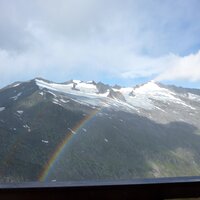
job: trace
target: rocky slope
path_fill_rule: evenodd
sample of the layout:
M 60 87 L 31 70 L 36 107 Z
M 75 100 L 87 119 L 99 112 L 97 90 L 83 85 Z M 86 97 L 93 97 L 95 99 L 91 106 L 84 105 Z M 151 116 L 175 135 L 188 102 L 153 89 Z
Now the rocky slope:
M 14 83 L 0 90 L 0 165 L 0 176 L 2 182 L 16 181 L 35 181 L 39 180 L 54 181 L 116 179 L 129 179 L 139 177 L 152 177 L 173 176 L 200 175 L 200 126 L 199 122 L 200 116 L 200 90 L 195 89 L 179 88 L 175 86 L 168 86 L 152 81 L 136 87 L 130 87 L 110 86 L 102 83 L 88 82 L 73 80 L 59 84 L 39 78 L 30 81 Z M 50 167 L 46 176 L 42 179 L 40 178 L 45 168 L 49 163 L 59 146 L 66 137 L 70 137 Z

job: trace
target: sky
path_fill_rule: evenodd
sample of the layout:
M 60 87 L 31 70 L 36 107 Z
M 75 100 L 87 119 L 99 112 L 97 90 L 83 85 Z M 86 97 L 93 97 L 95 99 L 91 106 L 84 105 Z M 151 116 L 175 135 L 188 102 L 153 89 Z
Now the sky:
M 200 0 L 194 0 L 87 0 L 0 0 L 0 73 L 1 75 L 0 88 L 15 81 L 24 81 L 32 79 L 36 77 L 40 77 L 57 82 L 63 82 L 70 79 L 91 80 L 100 81 L 111 84 L 130 85 L 138 84 L 153 80 L 168 84 L 174 84 L 179 86 L 200 88 Z

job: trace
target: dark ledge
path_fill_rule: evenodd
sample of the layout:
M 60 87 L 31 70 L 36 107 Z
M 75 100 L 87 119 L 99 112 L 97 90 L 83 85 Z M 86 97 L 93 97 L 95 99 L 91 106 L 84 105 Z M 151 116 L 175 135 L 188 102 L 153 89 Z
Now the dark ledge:
M 144 199 L 146 200 L 151 199 L 166 199 L 179 198 L 196 197 L 200 197 L 200 177 L 177 177 L 173 178 L 166 178 L 144 179 L 123 180 L 105 181 L 98 181 L 56 182 L 33 182 L 14 184 L 0 184 L 0 199 L 66 199 L 137 199 L 135 200 Z

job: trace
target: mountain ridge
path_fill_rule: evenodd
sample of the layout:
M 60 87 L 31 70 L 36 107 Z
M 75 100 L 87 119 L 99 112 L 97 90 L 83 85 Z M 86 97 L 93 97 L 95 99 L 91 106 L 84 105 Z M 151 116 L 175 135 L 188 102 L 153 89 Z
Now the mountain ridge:
M 109 88 L 119 89 L 122 88 L 131 88 L 136 89 L 136 88 L 144 86 L 144 85 L 152 82 L 156 84 L 161 87 L 168 88 L 176 90 L 180 92 L 184 92 L 185 90 L 189 90 L 194 93 L 197 94 L 200 94 L 200 93 L 199 93 L 200 89 L 196 88 L 189 88 L 180 86 L 164 84 L 163 83 L 152 80 L 141 84 L 137 84 L 132 86 L 126 86 L 128 87 L 121 86 L 117 84 L 112 85 L 106 84 L 100 81 L 99 82 L 93 81 L 95 80 L 89 81 L 85 81 L 72 79 L 67 81 L 61 82 L 57 82 L 51 81 L 41 77 L 36 77 L 32 79 L 27 81 L 17 81 L 6 86 L 2 88 L 0 88 L 0 90 L 9 87 L 13 87 L 13 85 L 17 85 L 22 83 L 33 82 L 31 81 L 36 82 L 38 80 L 40 80 L 49 83 L 59 84 L 66 85 L 72 83 L 77 83 L 77 82 L 90 84 L 97 85 L 103 85 Z
M 14 83 L 0 91 L 0 140 L 1 144 L 0 153 L 1 158 L 0 165 L 0 181 L 16 182 L 25 181 L 48 181 L 55 180 L 59 181 L 107 179 L 123 179 L 151 177 L 195 175 L 200 175 L 200 123 L 200 95 L 193 93 L 188 89 L 177 91 L 168 87 L 152 81 L 137 87 L 112 87 L 103 83 L 74 81 L 59 84 L 39 78 L 30 81 Z M 53 164 L 51 169 L 43 179 L 38 178 L 50 161 L 56 150 L 66 137 L 70 138 Z

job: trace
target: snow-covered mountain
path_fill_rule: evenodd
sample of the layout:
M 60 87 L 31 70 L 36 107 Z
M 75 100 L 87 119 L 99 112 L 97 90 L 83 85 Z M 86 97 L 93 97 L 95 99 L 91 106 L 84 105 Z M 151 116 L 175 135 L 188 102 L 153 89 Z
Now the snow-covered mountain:
M 182 105 L 189 108 L 194 109 L 191 105 L 186 103 L 183 99 L 184 97 L 189 100 L 195 100 L 200 101 L 200 96 L 187 92 L 186 93 L 178 94 L 174 91 L 166 88 L 166 87 L 160 85 L 160 84 L 153 81 L 147 83 L 136 87 L 122 87 L 118 89 L 112 87 L 101 83 L 95 83 L 94 81 L 88 82 L 84 82 L 77 80 L 73 80 L 66 84 L 49 83 L 49 82 L 39 79 L 35 79 L 36 84 L 39 86 L 40 90 L 46 89 L 59 93 L 76 95 L 77 96 L 89 98 L 94 98 L 92 99 L 98 98 L 103 100 L 111 98 L 119 103 L 126 102 L 128 106 L 132 106 L 135 108 L 141 108 L 150 110 L 157 107 L 152 100 L 159 101 L 165 103 L 172 103 Z M 104 87 L 106 89 L 101 89 Z M 96 105 L 98 106 L 98 102 Z M 13 86 L 16 87 L 16 85 Z
M 151 81 L 142 85 L 135 87 L 121 87 L 117 89 L 111 86 L 100 83 L 96 83 L 93 81 L 85 82 L 78 80 L 73 80 L 65 84 L 61 84 L 51 83 L 47 81 L 39 79 L 35 79 L 36 84 L 39 86 L 40 90 L 51 92 L 54 96 L 54 103 L 56 103 L 64 106 L 64 100 L 66 95 L 72 95 L 71 98 L 72 99 L 86 105 L 100 107 L 107 107 L 118 110 L 124 110 L 129 112 L 138 113 L 144 116 L 152 119 L 158 122 L 166 122 L 178 120 L 192 123 L 199 117 L 195 117 L 200 113 L 200 95 L 194 94 L 191 89 L 186 89 L 181 93 L 176 92 L 176 89 L 171 89 L 167 86 Z M 192 117 L 188 119 L 188 115 L 184 116 L 181 110 L 190 115 Z
M 45 180 L 71 180 L 94 179 L 115 179 L 141 177 L 148 177 L 196 175 L 200 175 L 200 89 L 190 89 L 164 85 L 153 81 L 133 87 L 112 86 L 99 82 L 91 81 L 85 82 L 78 80 L 72 80 L 62 83 L 56 83 L 40 78 L 36 78 L 30 81 L 14 83 L 0 90 L 0 141 L 2 145 L 0 149 L 0 174 L 3 180 L 19 181 L 28 180 L 37 180 L 39 175 L 59 145 L 68 136 L 75 135 L 66 147 L 62 156 L 56 163 L 53 170 Z

